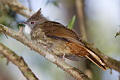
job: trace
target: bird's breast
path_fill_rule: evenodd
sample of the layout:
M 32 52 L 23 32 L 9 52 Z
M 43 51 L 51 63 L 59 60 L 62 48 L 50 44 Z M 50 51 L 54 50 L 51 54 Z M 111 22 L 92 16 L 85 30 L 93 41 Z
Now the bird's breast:
M 32 30 L 31 29 L 26 23 L 25 26 L 24 31 L 26 34 L 30 34 Z

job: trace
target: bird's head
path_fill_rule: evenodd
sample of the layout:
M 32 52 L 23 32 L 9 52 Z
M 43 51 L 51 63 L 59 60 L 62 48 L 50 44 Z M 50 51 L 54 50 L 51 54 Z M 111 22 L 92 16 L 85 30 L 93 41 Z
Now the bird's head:
M 26 21 L 18 24 L 21 24 L 26 27 L 24 29 L 25 33 L 30 34 L 32 30 L 35 26 L 44 22 L 48 20 L 43 16 L 41 12 L 41 7 L 37 12 L 32 15 L 27 21 Z

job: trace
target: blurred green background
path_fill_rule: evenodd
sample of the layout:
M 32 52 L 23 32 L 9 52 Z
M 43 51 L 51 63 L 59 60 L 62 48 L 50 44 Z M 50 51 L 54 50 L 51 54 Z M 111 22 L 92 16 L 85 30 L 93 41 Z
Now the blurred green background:
M 84 8 L 85 22 L 86 28 L 85 26 L 88 41 L 94 44 L 94 46 L 98 48 L 101 52 L 118 60 L 120 60 L 120 37 L 119 35 L 116 39 L 115 36 L 116 32 L 120 30 L 120 0 L 83 0 L 84 2 Z M 0 42 L 2 43 L 18 54 L 18 55 L 23 57 L 28 65 L 39 79 L 42 80 L 75 80 L 72 77 L 58 67 L 37 53 L 31 50 L 30 49 L 14 39 L 8 37 L 8 40 L 5 35 L 1 34 L 0 35 Z M 76 11 L 76 7 L 75 0 L 17 0 L 27 7 L 31 8 L 32 10 L 36 12 L 39 8 L 42 8 L 42 14 L 47 18 L 50 20 L 59 22 L 65 25 L 67 25 L 73 16 L 77 14 Z M 4 5 L 0 3 L 0 24 L 3 24 L 15 30 L 18 30 L 18 26 L 17 23 L 23 21 L 25 21 L 27 18 L 11 10 L 11 8 Z M 6 66 L 6 59 L 4 58 L 0 58 L 0 80 L 26 80 L 26 79 L 15 65 L 11 63 L 10 62 L 8 66 Z M 92 64 L 91 66 L 92 70 L 93 80 L 118 80 L 119 78 L 119 73 L 113 70 L 112 69 L 112 74 L 110 74 L 110 70 L 104 71 Z M 86 70 L 85 64 L 85 60 L 84 58 L 77 62 L 73 61 L 67 60 L 69 64 L 70 64 L 76 67 L 85 72 Z M 80 30 L 78 26 L 79 23 L 77 15 L 76 17 L 76 21 L 75 22 L 74 29 L 80 36 Z M 7 78 L 9 79 L 2 79 L 5 75 L 5 78 L 9 77 Z

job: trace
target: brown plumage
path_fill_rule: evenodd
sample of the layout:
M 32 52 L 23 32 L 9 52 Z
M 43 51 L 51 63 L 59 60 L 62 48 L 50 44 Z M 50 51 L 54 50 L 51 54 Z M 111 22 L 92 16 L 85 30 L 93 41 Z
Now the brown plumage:
M 46 36 L 47 37 L 52 39 L 50 42 L 52 42 L 52 40 L 55 42 L 55 40 L 59 40 L 66 43 L 62 43 L 66 45 L 64 46 L 60 46 L 64 48 L 62 49 L 66 49 L 63 47 L 67 47 L 65 46 L 69 47 L 70 52 L 69 53 L 65 53 L 66 55 L 70 55 L 83 56 L 87 58 L 97 65 L 104 70 L 108 69 L 107 68 L 107 66 L 103 59 L 99 57 L 99 56 L 89 49 L 82 43 L 81 42 L 80 38 L 79 37 L 74 31 L 69 29 L 65 27 L 61 24 L 56 22 L 50 21 L 48 21 L 44 22 L 34 28 L 33 29 L 32 34 L 34 34 L 35 30 L 37 30 L 41 29 L 44 33 Z M 63 44 L 60 44 L 56 42 L 57 43 L 52 43 L 55 45 L 57 44 L 61 45 Z M 36 37 L 41 36 L 37 35 Z M 34 41 L 33 37 L 32 38 Z M 34 37 L 35 39 L 35 36 Z
M 38 44 L 41 43 L 39 44 L 43 43 L 42 44 L 47 46 L 50 45 L 49 48 L 50 49 L 57 55 L 63 56 L 64 54 L 69 56 L 74 55 L 79 56 L 77 57 L 82 56 L 83 56 L 87 58 L 98 66 L 104 70 L 108 69 L 107 68 L 107 66 L 103 59 L 94 52 L 86 47 L 84 44 L 85 43 L 82 43 L 80 38 L 73 30 L 69 29 L 63 25 L 57 22 L 52 21 L 48 21 L 47 19 L 42 16 L 41 11 L 42 10 L 37 10 L 39 11 L 32 15 L 26 22 L 23 22 L 30 27 L 32 29 L 31 34 L 31 39 L 38 42 Z

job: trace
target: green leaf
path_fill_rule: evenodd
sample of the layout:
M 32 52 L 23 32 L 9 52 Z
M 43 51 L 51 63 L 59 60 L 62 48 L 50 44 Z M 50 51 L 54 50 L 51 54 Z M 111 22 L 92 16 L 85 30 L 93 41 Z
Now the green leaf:
M 69 22 L 68 25 L 67 25 L 69 29 L 72 29 L 75 22 L 76 17 L 75 14 Z
M 119 35 L 120 35 L 120 31 L 116 33 L 115 38 Z
M 59 7 L 59 3 L 58 0 L 49 0 L 46 2 L 46 6 L 48 3 L 51 3 L 57 7 Z
M 52 2 L 55 6 L 59 7 L 59 5 L 58 1 L 54 1 Z

